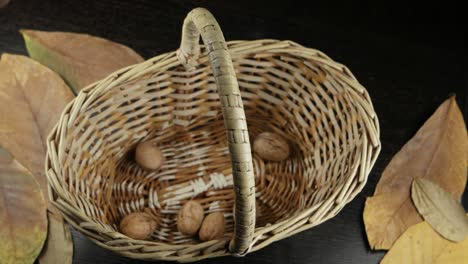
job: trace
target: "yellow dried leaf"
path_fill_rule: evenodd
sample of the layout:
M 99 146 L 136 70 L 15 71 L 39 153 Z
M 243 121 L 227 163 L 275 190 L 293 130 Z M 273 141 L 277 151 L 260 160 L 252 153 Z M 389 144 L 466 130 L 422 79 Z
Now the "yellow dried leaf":
M 406 203 L 407 195 L 404 193 L 393 192 L 395 193 L 386 193 L 380 194 L 367 198 L 363 216 L 365 223 L 365 227 L 369 242 L 372 248 L 384 249 L 388 249 L 393 243 L 393 238 L 398 238 L 407 228 L 404 222 L 420 222 L 422 219 L 419 214 L 412 214 L 413 210 L 413 205 L 411 201 Z M 408 217 L 402 220 L 398 217 L 394 217 L 395 212 L 401 215 L 405 215 Z M 373 235 L 371 232 L 379 232 Z
M 46 211 L 46 203 L 40 187 L 31 174 L 7 152 L 0 148 L 0 263 L 8 264 L 19 263 L 33 263 L 38 255 L 43 245 L 46 235 L 47 226 Z
M 445 101 L 425 123 L 416 134 L 392 159 L 384 171 L 375 191 L 374 196 L 367 199 L 363 215 L 367 235 L 371 248 L 380 249 L 389 249 L 396 239 L 410 226 L 422 221 L 411 200 L 410 195 L 411 184 L 414 178 L 419 177 L 428 179 L 436 183 L 456 197 L 460 197 L 465 188 L 467 176 L 468 144 L 467 133 L 463 117 L 453 96 Z
M 407 229 L 403 234 L 395 243 L 390 250 L 384 257 L 381 262 L 381 264 L 401 264 L 405 263 L 418 264 L 464 264 L 468 263 L 468 239 L 458 243 L 452 242 L 445 239 L 435 232 L 427 222 L 422 222 Z
M 71 33 L 67 32 L 50 32 L 30 30 L 22 30 L 22 32 L 28 52 L 32 58 L 47 66 L 61 75 L 68 83 L 75 92 L 77 92 L 88 85 L 102 79 L 117 70 L 130 65 L 142 62 L 143 58 L 131 49 L 125 46 L 105 39 L 84 34 Z
M 48 212 L 48 233 L 47 240 L 41 253 L 38 259 L 39 264 L 53 264 L 57 263 L 64 264 L 71 264 L 73 260 L 73 245 L 72 236 L 70 231 L 68 227 L 64 224 L 63 219 L 59 211 L 52 206 Z
M 57 74 L 41 64 L 23 56 L 3 54 L 0 61 L 0 145 L 8 151 L 23 165 L 31 172 L 39 183 L 43 193 L 47 198 L 47 182 L 44 171 L 44 167 L 46 151 L 46 140 L 49 133 L 58 120 L 65 106 L 74 97 L 70 89 Z M 64 222 L 61 216 L 57 215 L 58 220 L 49 223 L 48 236 L 53 238 L 45 246 L 41 255 L 62 254 L 66 255 L 63 259 L 71 259 L 73 247 L 72 241 L 67 238 L 66 231 L 61 232 L 57 225 Z M 62 241 L 61 245 L 55 245 L 55 241 Z M 63 223 L 61 229 L 68 229 Z M 56 248 L 61 251 L 55 252 Z M 48 262 L 39 261 L 43 264 Z M 65 264 L 68 262 L 59 262 Z
M 459 242 L 464 240 L 468 234 L 468 219 L 465 214 L 465 211 L 461 204 L 454 199 L 449 193 L 430 181 L 422 178 L 418 178 L 413 181 L 412 188 L 412 199 L 418 211 L 427 223 L 428 222 L 434 229 L 434 230 L 447 239 L 455 242 Z
M 61 78 L 51 70 L 29 58 L 17 55 L 3 54 L 0 61 L 0 145 L 33 174 L 41 186 L 43 193 L 47 198 L 47 182 L 44 169 L 46 150 L 46 140 L 49 133 L 58 120 L 61 113 L 67 103 L 73 99 L 73 94 Z

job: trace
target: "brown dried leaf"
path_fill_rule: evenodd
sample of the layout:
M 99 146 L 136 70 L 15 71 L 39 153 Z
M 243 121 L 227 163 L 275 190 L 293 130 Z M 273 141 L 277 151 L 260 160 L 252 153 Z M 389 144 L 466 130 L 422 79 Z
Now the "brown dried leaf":
M 11 0 L 0 0 L 0 8 L 3 8 L 7 6 L 10 1 Z
M 72 263 L 73 257 L 73 245 L 72 236 L 70 231 L 64 223 L 62 217 L 56 208 L 50 207 L 48 213 L 48 233 L 47 240 L 45 244 L 42 252 L 37 261 L 41 264 L 53 264 L 57 263 L 64 264 Z
M 97 81 L 117 70 L 130 65 L 142 62 L 143 58 L 131 49 L 125 46 L 105 39 L 84 34 L 71 33 L 65 32 L 50 32 L 30 30 L 21 30 L 24 38 L 28 52 L 32 58 L 47 66 L 61 75 L 69 84 L 75 92 L 77 92 L 88 85 Z
M 375 191 L 374 196 L 367 199 L 363 215 L 367 236 L 371 247 L 377 249 L 389 249 L 396 239 L 410 226 L 423 221 L 410 199 L 410 186 L 415 177 L 426 178 L 436 183 L 457 197 L 460 197 L 464 190 L 467 178 L 468 142 L 467 133 L 463 117 L 453 96 L 445 101 L 425 123 L 416 134 L 393 158 L 384 171 Z
M 40 251 L 46 237 L 47 224 L 46 213 L 46 203 L 40 187 L 31 174 L 7 152 L 0 148 L 0 263 L 33 263 Z
M 58 120 L 62 111 L 66 105 L 73 97 L 71 90 L 57 74 L 35 61 L 23 56 L 3 54 L 0 61 L 0 145 L 10 152 L 18 161 L 31 171 L 41 186 L 43 193 L 47 195 L 47 183 L 44 171 L 44 166 L 46 151 L 46 140 L 49 133 Z M 73 247 L 72 241 L 67 238 L 69 231 L 57 232 L 60 228 L 67 229 L 66 225 L 58 226 L 64 220 L 57 214 L 57 221 L 51 221 L 49 225 L 48 236 L 52 238 L 43 249 L 41 256 L 64 254 L 63 260 L 71 259 Z M 62 245 L 56 245 L 56 241 L 63 241 Z M 41 263 L 55 263 L 41 261 Z M 68 262 L 59 262 L 65 264 Z
M 456 242 L 463 241 L 468 234 L 468 219 L 465 214 L 465 211 L 461 204 L 454 199 L 450 194 L 434 183 L 428 180 L 422 178 L 418 178 L 413 181 L 412 188 L 412 199 L 418 211 L 427 223 L 428 222 L 434 229 L 434 230 L 447 239 Z
M 40 184 L 44 194 L 47 198 L 47 183 L 44 171 L 44 167 L 46 151 L 46 140 L 49 133 L 58 120 L 61 113 L 67 103 L 73 99 L 73 94 L 61 78 L 54 72 L 40 64 L 26 57 L 17 55 L 3 54 L 0 61 L 0 145 L 12 154 L 14 158 L 28 169 Z
M 466 239 L 462 242 L 458 243 L 451 242 L 445 239 L 435 232 L 427 222 L 423 222 L 412 226 L 407 229 L 400 238 L 398 238 L 388 253 L 384 257 L 381 262 L 381 264 L 400 264 L 404 263 L 419 264 L 425 264 L 429 263 L 434 264 L 466 264 L 468 260 L 468 239 Z

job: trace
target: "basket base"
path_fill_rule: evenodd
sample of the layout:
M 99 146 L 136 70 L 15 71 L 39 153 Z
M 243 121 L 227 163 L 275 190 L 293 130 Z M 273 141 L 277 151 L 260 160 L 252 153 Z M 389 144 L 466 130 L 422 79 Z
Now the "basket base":
M 197 243 L 196 238 L 185 236 L 179 233 L 176 227 L 176 219 L 178 211 L 183 204 L 189 200 L 195 200 L 201 203 L 205 210 L 205 214 L 219 211 L 225 213 L 226 230 L 225 239 L 231 239 L 233 230 L 233 214 L 234 196 L 230 157 L 227 146 L 227 141 L 222 116 L 207 118 L 188 127 L 176 126 L 166 131 L 156 131 L 152 138 L 156 141 L 166 157 L 166 162 L 160 170 L 155 172 L 144 171 L 134 162 L 132 153 L 120 160 L 114 182 L 122 187 L 113 193 L 112 202 L 117 207 L 108 212 L 116 212 L 108 217 L 117 225 L 121 218 L 130 212 L 144 210 L 154 215 L 158 222 L 159 229 L 153 234 L 152 239 L 176 244 L 183 243 Z M 300 165 L 302 158 L 300 151 L 294 148 L 294 143 L 289 143 L 293 146 L 290 158 L 283 162 L 267 162 L 254 155 L 254 165 L 256 181 L 256 208 L 257 214 L 256 227 L 264 226 L 290 216 L 304 207 L 304 201 L 306 197 L 302 197 L 306 184 Z M 268 123 L 269 119 L 253 114 L 248 117 L 250 138 L 254 139 L 258 134 L 267 131 L 275 131 L 281 133 L 279 129 Z M 292 137 L 282 132 L 285 138 Z

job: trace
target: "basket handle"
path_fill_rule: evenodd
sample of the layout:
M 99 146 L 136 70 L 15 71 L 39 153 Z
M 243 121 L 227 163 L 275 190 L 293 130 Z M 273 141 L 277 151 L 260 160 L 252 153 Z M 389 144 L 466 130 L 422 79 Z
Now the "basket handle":
M 229 249 L 232 254 L 240 256 L 248 252 L 253 236 L 255 225 L 255 186 L 250 143 L 242 100 L 231 57 L 228 51 L 226 42 L 219 26 L 212 14 L 208 10 L 201 8 L 196 8 L 189 13 L 184 21 L 181 46 L 177 53 L 179 60 L 189 70 L 195 68 L 200 51 L 199 39 L 201 35 L 210 59 L 212 69 L 222 106 L 225 126 L 227 130 L 227 136 L 232 165 L 235 194 L 235 215 L 234 236 L 229 245 Z

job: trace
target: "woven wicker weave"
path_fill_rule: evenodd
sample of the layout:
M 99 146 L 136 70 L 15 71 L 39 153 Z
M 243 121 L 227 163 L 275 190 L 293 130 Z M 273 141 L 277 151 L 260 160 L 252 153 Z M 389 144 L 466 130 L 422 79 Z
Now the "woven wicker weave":
M 51 200 L 62 212 L 69 223 L 100 246 L 132 258 L 189 261 L 231 254 L 242 255 L 260 249 L 273 242 L 317 225 L 334 216 L 362 189 L 380 150 L 378 121 L 368 94 L 346 67 L 335 62 L 319 51 L 307 48 L 290 41 L 265 40 L 225 42 L 219 26 L 207 10 L 199 8 L 189 13 L 184 23 L 181 47 L 178 52 L 170 52 L 121 70 L 82 90 L 77 97 L 64 111 L 59 122 L 49 137 L 46 171 L 51 189 Z M 206 212 L 222 211 L 225 215 L 226 233 L 223 239 L 205 242 L 180 234 L 176 227 L 176 215 L 182 204 L 191 199 L 201 202 Z M 249 140 L 266 131 L 275 132 L 288 140 L 292 150 L 290 157 L 284 162 L 268 162 L 251 153 Z M 118 232 L 118 223 L 127 213 L 144 210 L 156 218 L 159 226 L 148 241 L 134 240 Z M 150 139 L 156 141 L 166 157 L 166 162 L 160 170 L 153 172 L 144 171 L 133 161 L 132 152 L 138 142 Z M 205 46 L 198 45 L 200 33 Z

